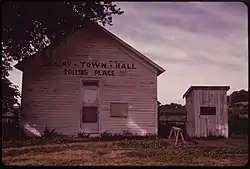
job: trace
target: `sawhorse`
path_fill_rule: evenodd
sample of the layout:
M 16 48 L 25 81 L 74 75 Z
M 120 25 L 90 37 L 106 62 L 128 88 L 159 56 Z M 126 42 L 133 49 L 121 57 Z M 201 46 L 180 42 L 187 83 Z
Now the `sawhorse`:
M 176 127 L 172 127 L 168 138 L 169 142 L 170 142 L 171 137 L 174 132 L 175 138 L 176 136 L 175 141 L 175 146 L 177 144 L 179 135 L 180 133 L 181 138 L 183 143 L 185 144 L 185 141 L 182 133 L 181 128 Z

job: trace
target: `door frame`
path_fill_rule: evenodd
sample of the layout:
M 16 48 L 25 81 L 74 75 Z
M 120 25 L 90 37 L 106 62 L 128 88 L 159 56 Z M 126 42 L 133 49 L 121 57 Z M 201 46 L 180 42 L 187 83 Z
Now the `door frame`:
M 98 95 L 97 111 L 97 132 L 99 135 L 100 129 L 100 117 L 99 119 L 100 112 L 101 96 L 100 98 L 101 94 L 101 85 L 102 83 L 101 78 L 97 78 L 85 77 L 80 77 L 79 82 L 80 80 L 80 88 L 79 92 L 80 97 L 79 101 L 80 99 L 79 106 L 80 114 L 80 118 L 79 131 L 85 131 L 83 130 L 82 113 L 82 109 L 84 105 L 82 101 L 83 98 L 82 97 L 83 84 L 81 83 L 84 81 L 97 81 L 98 83 L 98 92 L 97 97 Z M 93 134 L 95 134 L 94 132 Z

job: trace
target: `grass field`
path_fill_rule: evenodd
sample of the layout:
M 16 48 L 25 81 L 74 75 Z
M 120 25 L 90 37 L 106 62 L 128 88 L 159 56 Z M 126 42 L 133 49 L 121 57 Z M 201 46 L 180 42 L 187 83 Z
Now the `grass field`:
M 195 145 L 188 142 L 184 145 L 174 146 L 165 139 L 158 139 L 154 140 L 128 140 L 109 142 L 105 141 L 91 142 L 83 142 L 67 144 L 44 145 L 15 148 L 4 148 L 2 151 L 4 165 L 64 165 L 68 166 L 73 165 L 196 165 L 201 166 L 205 165 L 226 166 L 239 166 L 246 165 L 248 161 L 248 143 L 247 139 L 222 140 L 198 141 L 200 144 Z

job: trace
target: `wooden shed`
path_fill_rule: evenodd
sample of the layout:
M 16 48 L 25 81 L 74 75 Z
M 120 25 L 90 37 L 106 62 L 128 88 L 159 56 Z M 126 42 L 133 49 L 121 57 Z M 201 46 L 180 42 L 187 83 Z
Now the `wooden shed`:
M 186 98 L 187 122 L 186 124 L 187 134 L 192 137 L 198 137 L 221 136 L 228 138 L 228 114 L 227 95 L 227 91 L 231 88 L 228 86 L 191 86 L 185 93 L 182 98 Z
M 116 133 L 124 131 L 128 131 L 135 134 L 142 135 L 148 133 L 157 134 L 158 119 L 157 114 L 157 76 L 163 73 L 164 69 L 114 35 L 103 27 L 98 24 L 90 22 L 85 26 L 66 36 L 55 46 L 49 46 L 44 52 L 35 54 L 35 55 L 18 63 L 15 67 L 23 71 L 22 94 L 21 103 L 23 107 L 21 114 L 21 124 L 31 126 L 42 134 L 46 125 L 50 128 L 56 128 L 56 131 L 66 135 L 76 135 L 81 131 L 88 133 L 101 133 L 105 132 Z

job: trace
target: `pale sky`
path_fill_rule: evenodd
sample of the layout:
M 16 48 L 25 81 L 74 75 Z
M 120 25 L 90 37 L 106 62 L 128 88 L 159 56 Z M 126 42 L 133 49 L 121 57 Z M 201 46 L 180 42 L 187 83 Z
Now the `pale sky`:
M 123 40 L 167 70 L 158 77 L 158 100 L 164 104 L 173 102 L 184 104 L 185 100 L 181 97 L 191 85 L 228 85 L 232 88 L 227 92 L 229 94 L 236 90 L 248 89 L 248 48 L 247 7 L 242 2 L 120 2 L 116 4 L 125 12 L 122 15 L 113 17 L 113 26 L 106 26 L 106 28 Z M 21 88 L 22 74 L 19 70 L 15 69 L 11 73 L 11 80 Z

